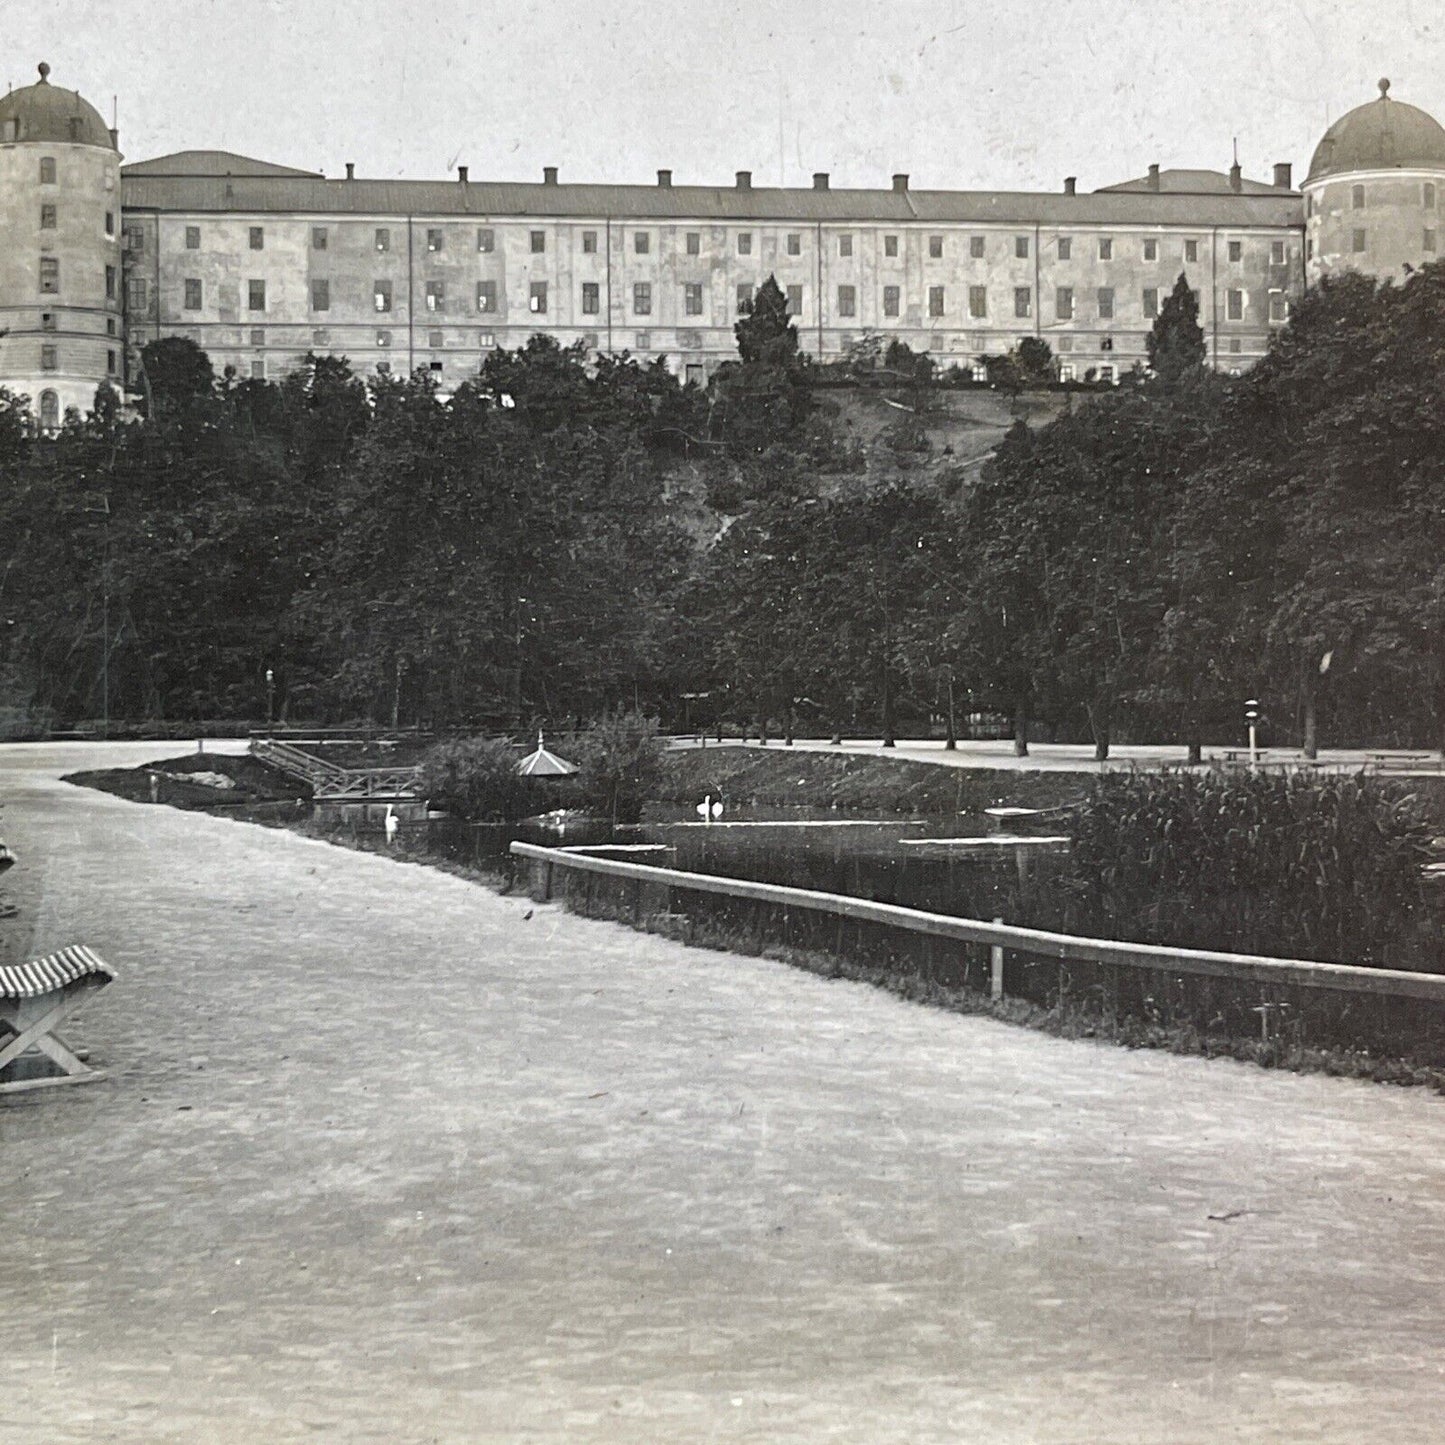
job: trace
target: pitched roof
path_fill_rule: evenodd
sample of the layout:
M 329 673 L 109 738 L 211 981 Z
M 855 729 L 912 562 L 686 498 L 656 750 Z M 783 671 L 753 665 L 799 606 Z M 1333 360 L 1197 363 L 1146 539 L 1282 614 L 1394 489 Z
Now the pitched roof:
M 807 223 L 890 222 L 961 223 L 1279 226 L 1302 225 L 1301 201 L 1297 194 L 1267 188 L 1248 194 L 1110 190 L 1079 194 L 1005 191 L 955 191 L 611 185 L 392 180 L 328 180 L 302 173 L 218 176 L 161 174 L 130 166 L 123 172 L 126 207 L 193 213 L 518 217 Z
M 1174 168 L 1159 171 L 1157 187 L 1148 175 L 1102 188 L 1100 193 L 1156 193 L 1206 195 L 1234 194 L 1229 174 L 1207 169 Z M 1242 177 L 1240 193 L 1246 195 L 1289 195 L 1288 190 Z
M 297 178 L 320 179 L 320 173 L 283 166 L 225 151 L 213 150 L 187 150 L 122 167 L 123 177 L 139 176 L 150 177 L 183 178 L 241 176 L 255 178 Z

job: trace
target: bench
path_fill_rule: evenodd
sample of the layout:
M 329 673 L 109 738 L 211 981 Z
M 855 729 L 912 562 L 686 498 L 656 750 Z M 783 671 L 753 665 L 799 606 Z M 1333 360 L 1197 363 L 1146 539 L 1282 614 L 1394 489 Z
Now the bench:
M 21 965 L 0 966 L 0 1094 L 56 1085 L 96 1081 L 105 1075 L 92 1069 L 53 1032 L 86 998 L 112 982 L 115 973 L 98 954 L 79 944 Z

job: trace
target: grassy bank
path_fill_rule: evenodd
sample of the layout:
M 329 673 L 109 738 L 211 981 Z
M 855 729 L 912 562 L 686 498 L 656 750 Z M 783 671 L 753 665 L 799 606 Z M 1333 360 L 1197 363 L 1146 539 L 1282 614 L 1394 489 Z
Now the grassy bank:
M 947 815 L 977 812 L 994 805 L 1048 808 L 1078 801 L 1087 791 L 1090 775 L 951 767 L 910 760 L 796 749 L 730 746 L 672 751 L 664 757 L 658 800 L 682 804 L 699 802 L 707 793 L 737 806 L 803 807 L 844 810 L 862 814 Z

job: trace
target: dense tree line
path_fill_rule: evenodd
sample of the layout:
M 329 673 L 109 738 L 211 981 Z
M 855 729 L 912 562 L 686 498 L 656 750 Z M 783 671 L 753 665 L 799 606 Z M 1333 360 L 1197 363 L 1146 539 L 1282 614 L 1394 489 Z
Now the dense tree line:
M 769 733 L 914 730 L 982 711 L 1010 717 L 1021 749 L 1040 728 L 1097 742 L 1144 736 L 1190 743 L 1237 734 L 1244 697 L 1263 698 L 1273 741 L 1445 741 L 1445 411 L 1445 265 L 1391 286 L 1349 276 L 1308 292 L 1261 365 L 1235 381 L 1207 369 L 1195 298 L 1181 277 L 1150 338 L 1151 367 L 1107 395 L 1078 398 L 1046 427 L 1015 426 L 978 477 L 915 472 L 868 478 L 817 388 L 776 284 L 767 283 L 738 327 L 739 356 L 703 390 L 625 356 L 592 362 L 545 339 L 489 357 L 477 375 L 443 399 L 428 376 L 361 381 L 341 359 L 315 358 L 279 383 L 216 378 L 196 347 L 175 339 L 147 347 L 148 415 L 139 422 L 106 403 L 43 440 L 13 397 L 0 399 L 0 706 L 50 717 L 260 717 L 272 672 L 276 712 L 309 719 L 476 725 L 571 719 L 638 704 L 673 721 L 723 716 Z M 912 403 L 927 392 L 928 374 L 892 358 Z M 1042 374 L 1035 347 L 1012 365 Z

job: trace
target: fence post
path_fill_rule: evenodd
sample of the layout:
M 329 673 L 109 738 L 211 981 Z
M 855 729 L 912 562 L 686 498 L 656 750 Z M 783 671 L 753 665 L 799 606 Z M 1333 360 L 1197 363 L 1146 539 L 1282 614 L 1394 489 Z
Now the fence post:
M 991 975 L 991 999 L 995 1001 L 1002 1000 L 1004 996 L 1004 949 L 1000 944 L 993 944 L 990 949 Z M 993 922 L 998 925 L 1003 923 L 1002 917 L 995 917 Z

